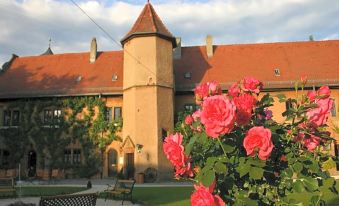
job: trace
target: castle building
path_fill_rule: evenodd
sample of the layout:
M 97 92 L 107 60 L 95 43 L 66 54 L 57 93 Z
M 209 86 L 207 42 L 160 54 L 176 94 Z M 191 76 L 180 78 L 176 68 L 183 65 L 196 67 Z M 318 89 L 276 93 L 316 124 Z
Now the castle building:
M 338 109 L 339 93 L 339 40 L 273 43 L 224 45 L 213 45 L 213 36 L 207 36 L 205 46 L 181 47 L 181 38 L 176 38 L 169 32 L 149 1 L 130 30 L 121 40 L 123 51 L 98 52 L 95 38 L 91 43 L 90 52 L 54 54 L 50 47 L 43 55 L 22 57 L 15 55 L 3 65 L 0 74 L 0 131 L 20 127 L 20 109 L 7 107 L 11 102 L 19 100 L 30 101 L 41 99 L 88 97 L 98 97 L 106 104 L 108 121 L 123 118 L 123 127 L 120 134 L 122 141 L 114 141 L 107 146 L 103 154 L 103 163 L 102 176 L 109 177 L 123 169 L 131 179 L 141 172 L 152 173 L 157 180 L 172 178 L 173 168 L 163 154 L 162 145 L 164 137 L 173 131 L 176 113 L 183 110 L 192 110 L 196 109 L 193 90 L 197 84 L 216 80 L 225 92 L 230 85 L 246 76 L 252 76 L 262 81 L 264 85 L 264 92 L 283 93 L 290 97 L 294 96 L 294 82 L 304 75 L 308 77 L 307 89 L 314 89 L 327 84 L 331 89 L 335 104 L 331 111 L 330 126 L 339 125 Z M 38 176 L 43 176 L 45 167 L 37 162 L 44 157 L 34 144 L 30 144 L 24 149 L 24 155 L 21 161 L 23 170 L 33 167 Z M 80 163 L 84 155 L 83 146 L 79 141 L 67 146 L 60 158 L 71 163 Z M 6 149 L 6 145 L 0 136 L 0 172 L 7 159 L 14 152 Z M 43 112 L 41 119 L 54 118 L 64 112 L 54 108 Z M 273 110 L 276 121 L 282 121 L 281 112 L 285 110 L 286 104 L 277 104 Z M 332 133 L 337 141 L 329 150 L 338 156 L 339 144 L 339 136 Z M 6 171 L 3 176 L 9 175 Z M 333 173 L 339 172 L 333 169 Z

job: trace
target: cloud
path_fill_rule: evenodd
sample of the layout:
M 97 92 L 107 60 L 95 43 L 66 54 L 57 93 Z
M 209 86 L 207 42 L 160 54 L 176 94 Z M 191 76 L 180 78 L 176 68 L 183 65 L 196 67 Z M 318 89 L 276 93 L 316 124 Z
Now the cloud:
M 262 0 L 202 0 L 198 1 L 176 0 L 169 1 L 161 0 L 151 0 L 158 14 L 171 32 L 176 36 L 181 36 L 184 45 L 202 45 L 207 34 L 213 35 L 215 44 L 229 44 L 286 41 L 298 41 L 307 40 L 311 33 L 316 40 L 338 39 L 339 23 L 339 0 L 286 0 L 282 1 Z M 120 1 L 96 0 L 76 0 L 82 8 L 112 36 L 117 43 L 113 42 L 97 27 L 75 6 L 68 0 L 0 0 L 0 64 L 9 59 L 11 54 L 15 53 L 21 56 L 42 54 L 47 48 L 49 38 L 52 37 L 52 50 L 56 53 L 88 51 L 92 37 L 97 37 L 99 50 L 118 50 L 122 48 L 117 44 L 128 31 L 142 10 L 145 0 L 134 1 L 130 0 Z

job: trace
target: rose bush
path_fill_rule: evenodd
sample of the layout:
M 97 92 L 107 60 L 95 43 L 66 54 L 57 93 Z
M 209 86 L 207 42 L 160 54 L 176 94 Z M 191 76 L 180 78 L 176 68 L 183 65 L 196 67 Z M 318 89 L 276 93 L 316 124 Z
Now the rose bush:
M 304 87 L 308 81 L 304 76 L 296 85 L 296 99 L 287 99 L 284 94 L 273 95 L 267 94 L 263 95 L 259 94 L 263 84 L 255 78 L 249 77 L 233 84 L 227 92 L 223 94 L 221 88 L 216 82 L 206 83 L 198 86 L 195 90 L 196 103 L 201 107 L 192 114 L 186 112 L 180 113 L 178 122 L 176 126 L 176 134 L 167 136 L 164 142 L 164 152 L 174 167 L 176 177 L 191 179 L 194 183 L 195 192 L 191 194 L 191 202 L 192 206 L 217 205 L 299 205 L 297 201 L 293 199 L 292 193 L 308 192 L 308 203 L 318 205 L 323 202 L 323 194 L 320 190 L 327 190 L 337 194 L 335 188 L 336 181 L 329 175 L 327 170 L 335 166 L 335 159 L 325 150 L 333 140 L 326 128 L 326 124 L 333 102 L 330 98 L 330 89 L 326 86 L 321 87 L 318 91 L 310 91 L 304 94 Z M 285 119 L 283 123 L 276 122 L 272 116 L 271 108 L 276 100 L 283 104 L 288 102 L 290 106 L 282 114 Z M 302 95 L 298 91 L 298 87 L 302 89 Z

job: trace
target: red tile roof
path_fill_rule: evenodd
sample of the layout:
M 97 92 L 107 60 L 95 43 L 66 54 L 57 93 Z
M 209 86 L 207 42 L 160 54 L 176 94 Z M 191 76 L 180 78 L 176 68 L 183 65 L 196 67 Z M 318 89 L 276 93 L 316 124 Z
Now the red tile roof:
M 206 46 L 182 47 L 182 58 L 174 61 L 175 82 L 177 91 L 191 91 L 195 85 L 204 82 L 215 80 L 219 82 L 227 89 L 230 84 L 241 79 L 245 76 L 252 76 L 264 81 L 265 88 L 293 88 L 293 82 L 303 75 L 308 76 L 310 86 L 323 84 L 339 86 L 339 40 L 330 41 L 301 42 L 254 44 L 214 46 L 214 55 L 211 59 L 206 56 Z M 7 70 L 0 74 L 0 98 L 33 97 L 67 95 L 114 94 L 122 94 L 123 78 L 123 51 L 116 51 L 112 52 L 101 52 L 94 64 L 89 63 L 89 53 L 60 54 L 43 56 L 21 57 L 16 58 Z M 273 71 L 279 67 L 281 75 L 276 77 Z M 191 79 L 184 79 L 185 72 L 191 72 Z M 117 81 L 112 81 L 112 77 L 115 73 L 118 77 Z M 80 75 L 82 80 L 77 81 Z
M 123 44 L 129 40 L 137 36 L 141 36 L 156 35 L 160 37 L 168 40 L 172 42 L 174 48 L 175 46 L 176 48 L 176 41 L 174 37 L 169 31 L 163 23 L 160 18 L 155 11 L 152 5 L 148 2 L 143 9 L 141 13 L 131 29 L 120 42 Z
M 177 90 L 189 90 L 194 88 L 195 84 L 214 80 L 220 82 L 227 88 L 231 83 L 239 80 L 246 76 L 252 76 L 264 81 L 265 88 L 289 88 L 293 87 L 294 81 L 299 79 L 302 74 L 308 76 L 310 86 L 322 84 L 333 85 L 339 85 L 339 40 L 333 40 L 329 41 L 319 41 L 276 43 L 229 45 L 214 46 L 214 57 L 208 58 L 206 54 L 206 46 L 186 47 L 182 48 L 182 59 L 174 61 L 174 64 Z M 183 75 L 187 72 L 191 72 L 191 79 L 185 79 Z M 281 76 L 275 76 L 274 69 L 280 69 Z
M 123 62 L 123 51 L 115 51 L 113 52 L 99 52 L 96 62 L 91 64 L 89 61 L 89 53 L 77 53 L 61 54 L 41 56 L 19 57 L 15 59 L 7 70 L 0 74 L 0 98 L 30 97 L 43 96 L 70 95 L 93 94 L 107 94 L 122 93 L 122 88 L 123 72 L 122 68 Z M 112 77 L 115 73 L 118 77 L 116 81 L 112 81 Z

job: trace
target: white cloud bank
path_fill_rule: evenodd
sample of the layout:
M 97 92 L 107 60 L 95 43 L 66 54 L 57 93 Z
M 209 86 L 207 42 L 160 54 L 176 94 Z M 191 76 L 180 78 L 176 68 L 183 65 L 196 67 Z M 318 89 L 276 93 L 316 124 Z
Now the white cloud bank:
M 318 40 L 339 39 L 339 0 L 333 0 L 229 0 L 191 1 L 177 0 L 169 1 L 153 0 L 153 4 L 158 14 L 171 32 L 176 36 L 181 36 L 184 45 L 202 45 L 207 34 L 213 35 L 216 44 L 228 44 L 283 41 L 298 41 L 307 40 L 311 34 Z M 9 59 L 12 52 L 21 56 L 36 55 L 44 52 L 47 48 L 49 38 L 52 37 L 52 49 L 55 53 L 88 51 L 91 38 L 96 36 L 99 50 L 119 50 L 119 46 L 108 38 L 76 7 L 69 0 L 0 0 L 0 65 Z M 139 1 L 110 1 L 104 0 L 98 1 L 77 0 L 80 6 L 108 32 L 118 42 L 130 28 L 143 8 Z

